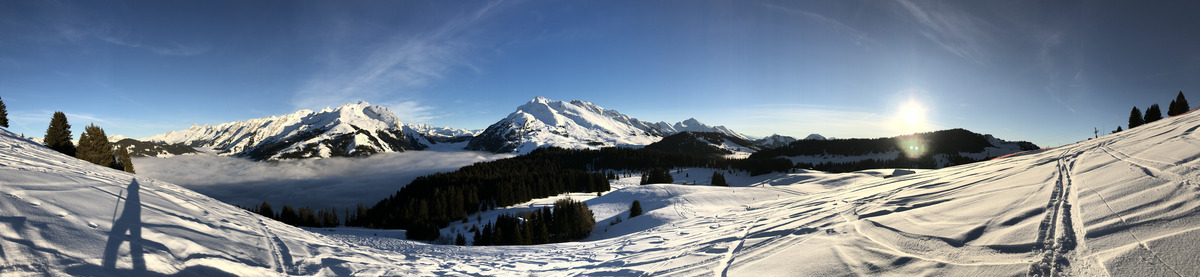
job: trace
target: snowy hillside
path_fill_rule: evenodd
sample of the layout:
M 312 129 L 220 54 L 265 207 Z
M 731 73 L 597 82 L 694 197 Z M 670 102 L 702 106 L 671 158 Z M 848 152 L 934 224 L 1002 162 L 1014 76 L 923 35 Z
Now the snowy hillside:
M 586 200 L 596 213 L 597 227 L 588 240 L 550 245 L 485 247 L 438 246 L 398 239 L 404 232 L 356 229 L 319 230 L 317 234 L 273 222 L 171 184 L 103 168 L 59 154 L 0 130 L 0 219 L 0 275 L 129 275 L 146 273 L 192 275 L 494 275 L 513 276 L 624 275 L 689 275 L 778 276 L 882 275 L 995 276 L 1030 275 L 1129 276 L 1198 276 L 1200 267 L 1194 260 L 1200 233 L 1200 114 L 1190 113 L 1081 143 L 994 160 L 904 175 L 897 169 L 836 174 L 810 171 L 749 177 L 743 173 L 725 172 L 732 187 L 713 187 L 703 181 L 713 170 L 691 169 L 673 172 L 678 182 L 695 182 L 700 185 L 657 184 L 642 186 L 630 185 L 638 176 L 628 174 L 613 186 L 619 189 Z M 630 201 L 639 199 L 646 213 L 633 219 L 626 216 Z M 473 220 L 456 228 L 464 231 Z
M 241 156 L 256 160 L 271 160 L 295 158 L 346 156 L 363 156 L 381 152 L 397 152 L 425 149 L 431 144 L 423 135 L 407 125 L 401 123 L 389 109 L 364 102 L 359 102 L 317 112 L 303 110 L 287 115 L 254 119 L 211 126 L 194 125 L 189 129 L 164 133 L 142 140 L 170 144 L 184 144 L 190 146 L 216 149 L 223 155 Z M 438 133 L 440 131 L 429 128 L 426 132 Z
M 257 276 L 266 275 L 405 274 L 401 267 L 384 264 L 406 262 L 403 255 L 356 247 L 261 217 L 171 184 L 101 167 L 66 156 L 0 129 L 0 197 L 5 200 L 0 202 L 0 276 L 52 275 L 122 276 L 156 274 L 177 274 L 187 276 L 217 276 L 226 275 Z
M 578 100 L 564 102 L 538 97 L 519 107 L 507 117 L 490 126 L 470 141 L 466 149 L 506 153 L 526 153 L 540 147 L 555 146 L 566 148 L 595 148 L 611 146 L 644 146 L 659 140 L 663 137 L 685 131 L 726 133 L 734 137 L 745 139 L 744 135 L 733 131 L 723 126 L 712 127 L 699 122 L 693 118 L 673 125 L 664 122 L 650 123 L 620 113 L 614 110 L 607 110 L 592 103 Z
M 704 156 L 715 156 L 734 159 L 744 159 L 761 148 L 754 143 L 744 139 L 730 136 L 724 133 L 712 132 L 694 132 L 687 131 L 668 136 L 659 141 L 646 146 L 645 149 L 652 149 L 669 152 L 692 154 Z

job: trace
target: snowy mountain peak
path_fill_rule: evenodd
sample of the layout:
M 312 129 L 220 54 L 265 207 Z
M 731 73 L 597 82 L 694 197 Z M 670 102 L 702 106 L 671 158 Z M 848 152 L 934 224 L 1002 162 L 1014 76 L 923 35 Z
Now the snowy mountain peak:
M 815 134 L 811 134 L 804 138 L 804 140 L 827 140 L 827 138 L 821 135 L 817 134 L 813 133 Z
M 606 109 L 590 102 L 578 100 L 567 102 L 553 100 L 538 96 L 520 106 L 506 118 L 490 126 L 476 137 L 468 144 L 467 149 L 500 152 L 513 152 L 524 153 L 540 147 L 553 146 L 568 148 L 595 148 L 609 146 L 644 146 L 662 139 L 663 137 L 686 131 L 722 133 L 745 140 L 745 136 L 722 126 L 710 127 L 693 118 L 673 125 L 664 122 L 650 123 L 626 115 L 614 110 Z
M 288 115 L 274 116 L 202 127 L 195 125 L 186 130 L 169 132 L 144 139 L 148 141 L 217 149 L 224 155 L 241 156 L 257 160 L 269 160 L 295 158 L 344 156 L 361 156 L 381 152 L 400 152 L 406 150 L 427 148 L 430 143 L 420 134 L 400 122 L 390 109 L 360 101 L 321 111 L 300 110 Z

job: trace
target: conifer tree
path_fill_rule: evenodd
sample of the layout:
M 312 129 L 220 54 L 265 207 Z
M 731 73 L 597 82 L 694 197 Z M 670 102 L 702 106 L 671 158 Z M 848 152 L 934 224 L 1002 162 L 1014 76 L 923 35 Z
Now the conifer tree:
M 6 107 L 1 98 L 0 100 L 0 127 L 8 128 L 9 126 L 7 115 Z
M 1113 133 L 1115 134 L 1116 133 L 1123 131 L 1121 126 L 1118 125 L 1117 129 L 1112 132 Z
M 1131 111 L 1128 124 L 1130 130 L 1141 125 L 1145 123 L 1141 112 L 1135 105 Z
M 638 200 L 634 200 L 631 205 L 629 218 L 632 218 L 641 215 L 643 212 L 640 202 Z
M 1163 118 L 1161 110 L 1157 104 L 1152 104 L 1146 111 L 1144 117 L 1144 124 L 1148 124 Z
M 724 175 L 719 172 L 714 172 L 712 177 L 711 178 L 711 184 L 715 186 L 729 186 L 725 179 Z
M 276 216 L 270 204 L 264 201 L 259 207 L 258 212 L 261 215 L 267 217 L 267 218 L 276 219 Z
M 132 174 L 136 173 L 128 151 L 126 146 L 120 146 L 118 156 L 120 165 L 121 165 L 124 171 Z
M 53 116 L 49 126 L 43 139 L 45 145 L 54 150 L 72 157 L 76 156 L 76 148 L 72 141 L 73 140 L 70 129 L 70 126 L 64 113 L 60 111 L 56 111 Z
M 124 170 L 117 165 L 115 157 L 112 150 L 113 148 L 109 142 L 105 133 L 102 129 L 93 124 L 89 124 L 81 136 L 79 146 L 77 150 L 76 157 L 83 160 L 99 165 L 116 169 Z
M 1177 95 L 1176 99 L 1174 101 L 1176 104 L 1177 111 L 1176 111 L 1175 115 L 1183 114 L 1187 112 L 1191 109 L 1186 99 L 1181 90 Z

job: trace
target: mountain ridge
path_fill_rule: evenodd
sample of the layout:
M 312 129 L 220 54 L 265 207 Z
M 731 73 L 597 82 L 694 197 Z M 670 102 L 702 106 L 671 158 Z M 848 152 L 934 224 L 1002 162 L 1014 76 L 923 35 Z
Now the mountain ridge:
M 588 101 L 574 100 L 568 102 L 552 100 L 539 96 L 520 106 L 505 118 L 491 125 L 468 143 L 466 149 L 502 153 L 511 152 L 526 153 L 540 147 L 553 146 L 568 148 L 594 149 L 601 147 L 642 147 L 658 141 L 664 137 L 686 131 L 699 132 L 717 132 L 743 139 L 747 137 L 723 126 L 708 126 L 693 118 L 672 125 L 665 122 L 651 123 L 623 114 L 615 110 L 606 109 Z

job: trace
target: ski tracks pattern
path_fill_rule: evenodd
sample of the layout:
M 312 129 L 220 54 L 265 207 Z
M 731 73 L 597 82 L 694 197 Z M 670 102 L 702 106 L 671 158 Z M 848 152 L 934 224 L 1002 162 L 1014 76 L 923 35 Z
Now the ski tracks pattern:
M 1036 239 L 1034 243 L 1034 251 L 1041 251 L 1037 255 L 1037 259 L 1030 266 L 1027 276 L 1059 276 L 1071 271 L 1071 267 L 1079 261 L 1076 254 L 1080 239 L 1077 233 L 1078 210 L 1073 211 L 1072 197 L 1071 193 L 1074 189 L 1071 175 L 1078 157 L 1083 153 L 1074 149 L 1066 149 L 1057 159 L 1057 177 L 1048 202 L 1046 206 L 1045 216 L 1039 225 Z

